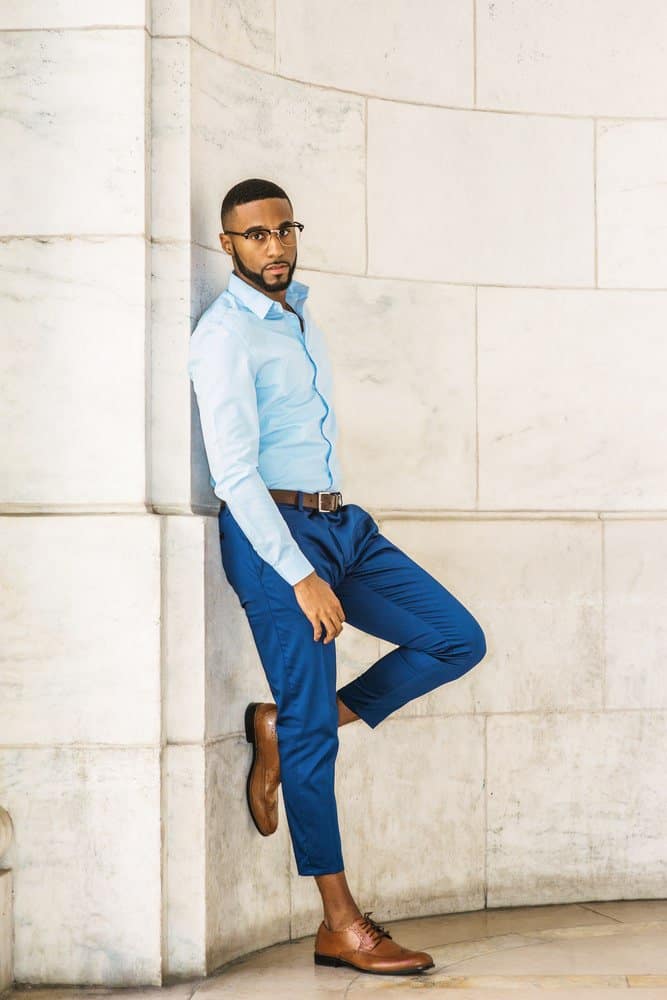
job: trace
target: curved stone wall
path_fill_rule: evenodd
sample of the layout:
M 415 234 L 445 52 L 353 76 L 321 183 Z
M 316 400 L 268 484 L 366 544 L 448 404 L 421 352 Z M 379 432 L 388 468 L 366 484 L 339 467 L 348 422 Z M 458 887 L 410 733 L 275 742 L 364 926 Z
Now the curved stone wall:
M 251 4 L 243 23 L 224 24 L 203 4 L 190 27 L 188 46 L 191 73 L 194 273 L 221 288 L 228 262 L 217 250 L 217 210 L 221 193 L 244 176 L 269 176 L 285 186 L 304 225 L 299 277 L 311 285 L 311 306 L 327 333 L 337 375 L 337 401 L 348 499 L 369 507 L 384 533 L 424 565 L 475 612 L 487 632 L 488 656 L 470 675 L 399 712 L 372 733 L 358 725 L 341 731 L 339 803 L 348 878 L 364 907 L 392 917 L 503 905 L 665 894 L 667 871 L 655 838 L 667 811 L 661 773 L 665 763 L 664 596 L 660 571 L 667 544 L 667 482 L 663 454 L 667 231 L 664 11 L 660 3 L 622 4 L 451 3 L 332 5 L 316 0 L 277 0 L 274 29 L 271 4 Z M 281 840 L 256 841 L 230 803 L 226 833 L 245 869 L 234 867 L 219 906 L 246 935 L 230 952 L 220 920 L 220 957 L 315 929 L 320 903 L 313 881 L 297 877 L 282 818 Z M 233 691 L 229 725 L 238 734 L 244 699 L 265 692 L 247 628 L 224 584 L 209 613 L 226 607 L 232 635 L 244 637 L 242 664 L 234 640 L 221 644 L 225 675 L 219 692 Z M 341 678 L 356 675 L 390 646 L 347 626 L 337 645 Z M 248 750 L 231 735 L 210 750 L 212 769 L 244 769 Z M 275 891 L 276 923 L 262 931 L 268 885 Z M 208 502 L 204 464 L 196 458 L 195 495 Z

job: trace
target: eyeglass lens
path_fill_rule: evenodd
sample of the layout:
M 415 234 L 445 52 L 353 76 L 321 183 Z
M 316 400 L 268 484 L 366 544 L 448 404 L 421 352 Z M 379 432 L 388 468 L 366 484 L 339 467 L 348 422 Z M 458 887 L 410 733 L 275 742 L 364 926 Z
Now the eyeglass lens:
M 294 246 L 297 241 L 298 227 L 284 227 L 277 232 L 276 235 L 281 244 L 285 246 Z M 259 244 L 267 244 L 272 233 L 267 229 L 260 229 L 254 231 L 247 236 L 248 242 Z

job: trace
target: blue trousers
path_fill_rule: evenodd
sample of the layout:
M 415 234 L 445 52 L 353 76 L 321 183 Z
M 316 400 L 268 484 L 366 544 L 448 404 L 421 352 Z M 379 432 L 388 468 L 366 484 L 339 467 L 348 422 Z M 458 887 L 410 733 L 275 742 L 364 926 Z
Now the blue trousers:
M 303 507 L 299 492 L 299 507 L 277 504 L 299 546 L 317 572 L 332 588 L 344 609 L 346 623 L 398 646 L 337 692 L 335 641 L 314 640 L 312 626 L 297 602 L 294 590 L 254 549 L 224 504 L 219 515 L 221 551 L 224 571 L 246 613 L 265 674 L 277 706 L 277 730 L 284 804 L 298 873 L 303 876 L 336 873 L 344 868 L 334 788 L 335 761 L 338 749 L 338 697 L 372 729 L 403 704 L 463 675 L 482 659 L 486 652 L 485 634 L 472 614 L 438 581 L 378 531 L 378 525 L 362 507 L 348 502 L 336 512 L 323 512 Z

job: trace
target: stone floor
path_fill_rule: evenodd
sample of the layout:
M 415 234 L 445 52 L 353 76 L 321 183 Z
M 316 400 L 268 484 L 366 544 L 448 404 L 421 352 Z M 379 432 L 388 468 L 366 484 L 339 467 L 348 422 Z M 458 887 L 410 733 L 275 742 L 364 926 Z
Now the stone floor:
M 314 966 L 312 937 L 273 947 L 230 965 L 223 971 L 209 978 L 160 989 L 128 990 L 25 988 L 9 994 L 12 1000 L 44 1000 L 69 1000 L 117 995 L 124 1000 L 153 997 L 168 1000 L 287 1000 L 346 1000 L 415 998 L 430 990 L 439 996 L 450 989 L 455 1000 L 492 1000 L 501 996 L 511 1000 L 527 1000 L 552 990 L 571 1000 L 598 1000 L 619 996 L 619 991 L 636 990 L 637 1000 L 667 1000 L 667 900 L 590 903 L 490 910 L 385 923 L 378 912 L 373 914 L 402 945 L 431 952 L 436 968 L 420 975 L 401 977 L 360 974 L 351 969 Z

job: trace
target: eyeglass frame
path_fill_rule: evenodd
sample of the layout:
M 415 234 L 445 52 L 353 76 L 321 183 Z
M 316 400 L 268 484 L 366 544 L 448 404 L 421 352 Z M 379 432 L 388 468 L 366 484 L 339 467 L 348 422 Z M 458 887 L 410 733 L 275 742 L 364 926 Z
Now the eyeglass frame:
M 284 244 L 279 235 L 280 230 L 286 228 L 297 229 L 300 234 L 304 228 L 304 223 L 293 221 L 277 228 L 271 228 L 263 226 L 259 226 L 251 227 L 243 232 L 223 230 L 223 235 L 236 235 L 243 236 L 247 242 L 250 236 L 255 232 L 268 232 L 269 236 L 267 245 L 270 244 L 271 236 L 275 233 L 280 245 L 289 247 L 291 244 Z M 296 233 L 295 236 L 295 242 L 292 246 L 296 245 Z

